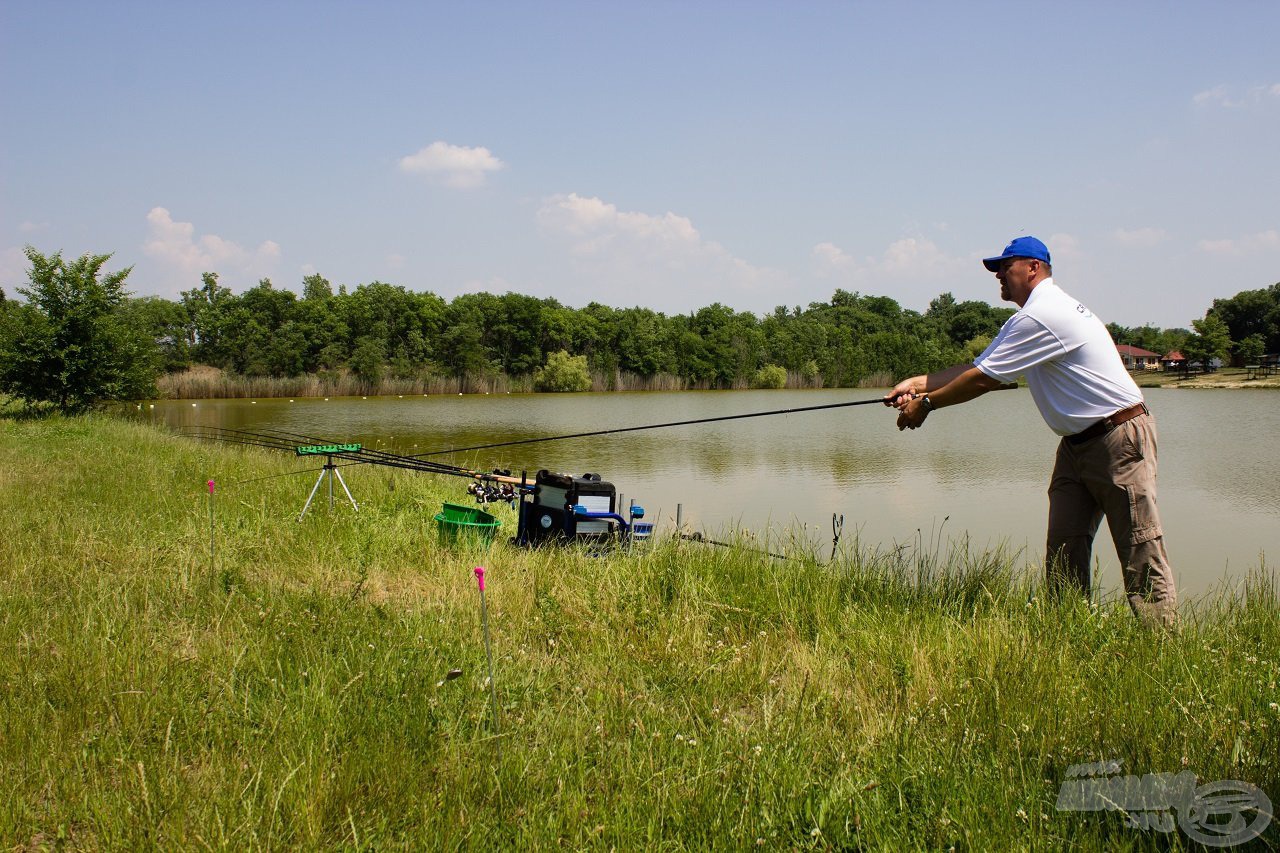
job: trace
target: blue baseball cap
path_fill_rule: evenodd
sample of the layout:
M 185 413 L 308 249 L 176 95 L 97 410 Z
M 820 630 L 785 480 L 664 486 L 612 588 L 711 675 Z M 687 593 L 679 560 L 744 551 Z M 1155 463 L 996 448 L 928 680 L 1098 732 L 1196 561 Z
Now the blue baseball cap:
M 1051 263 L 1049 250 L 1043 242 L 1032 236 L 1014 238 L 999 256 L 984 259 L 983 263 L 986 269 L 991 272 L 998 272 L 1002 261 L 1009 258 L 1027 258 L 1039 260 L 1047 264 Z

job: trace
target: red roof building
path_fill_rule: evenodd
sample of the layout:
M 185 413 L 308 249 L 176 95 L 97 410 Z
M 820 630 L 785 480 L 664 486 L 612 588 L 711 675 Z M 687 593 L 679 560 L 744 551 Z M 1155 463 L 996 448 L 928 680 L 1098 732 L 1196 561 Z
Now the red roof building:
M 1161 359 L 1159 354 L 1142 348 L 1124 344 L 1117 344 L 1116 347 L 1127 370 L 1158 369 Z
M 1184 367 L 1186 360 L 1185 356 L 1179 351 L 1173 350 L 1168 353 L 1160 359 L 1161 369 L 1165 371 L 1174 370 L 1179 370 Z

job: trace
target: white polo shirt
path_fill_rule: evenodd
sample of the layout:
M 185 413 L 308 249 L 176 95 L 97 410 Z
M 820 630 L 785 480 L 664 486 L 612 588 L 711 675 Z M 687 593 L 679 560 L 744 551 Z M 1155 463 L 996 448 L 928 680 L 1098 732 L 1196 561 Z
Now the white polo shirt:
M 1001 331 L 974 363 L 982 372 L 1000 382 L 1009 383 L 1023 375 L 1042 416 L 1051 429 L 1060 436 L 1079 433 L 1096 422 L 1143 400 L 1142 394 L 1126 370 L 1106 326 L 1082 304 L 1064 292 L 1049 277 L 1033 288 L 1025 305 L 1002 326 Z

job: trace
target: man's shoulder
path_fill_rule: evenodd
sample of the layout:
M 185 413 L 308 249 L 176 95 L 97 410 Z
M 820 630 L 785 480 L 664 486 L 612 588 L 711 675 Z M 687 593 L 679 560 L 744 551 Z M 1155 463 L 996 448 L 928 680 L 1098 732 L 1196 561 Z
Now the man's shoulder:
M 1032 291 L 1032 296 L 1023 307 L 1022 312 L 1034 317 L 1043 323 L 1051 325 L 1055 320 L 1089 318 L 1094 316 L 1082 302 L 1068 294 L 1050 278 L 1039 283 Z

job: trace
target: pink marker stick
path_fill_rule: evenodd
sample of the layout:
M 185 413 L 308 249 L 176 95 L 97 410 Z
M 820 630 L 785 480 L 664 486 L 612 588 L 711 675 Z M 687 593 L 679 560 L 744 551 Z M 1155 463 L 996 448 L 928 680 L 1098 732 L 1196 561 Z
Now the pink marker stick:
M 474 572 L 478 583 L 481 607 L 485 648 L 488 667 L 494 729 L 495 735 L 500 732 L 498 713 L 498 703 L 496 693 L 496 684 L 494 680 L 491 646 L 485 601 L 485 584 L 484 580 L 485 568 L 476 565 Z M 501 757 L 500 746 L 495 745 L 499 761 Z
M 215 480 L 211 479 L 207 481 L 207 485 L 210 496 L 214 493 L 215 487 Z

